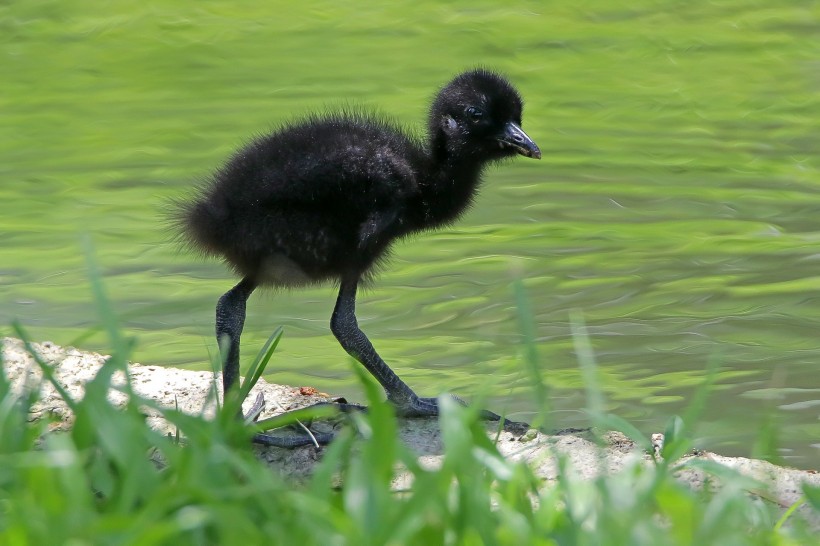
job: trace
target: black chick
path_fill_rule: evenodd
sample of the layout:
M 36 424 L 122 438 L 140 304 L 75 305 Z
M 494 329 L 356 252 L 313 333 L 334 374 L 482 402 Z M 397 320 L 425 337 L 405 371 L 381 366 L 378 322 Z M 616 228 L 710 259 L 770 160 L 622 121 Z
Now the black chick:
M 216 310 L 217 341 L 228 344 L 222 383 L 225 393 L 236 383 L 239 372 L 239 346 L 248 297 L 260 285 L 291 287 L 336 280 L 341 286 L 329 326 L 340 344 L 378 380 L 401 416 L 433 416 L 439 414 L 436 399 L 419 397 L 385 364 L 356 322 L 355 301 L 358 284 L 369 276 L 394 239 L 454 222 L 471 203 L 486 164 L 519 154 L 540 160 L 540 148 L 521 130 L 522 100 L 510 83 L 498 74 L 480 69 L 461 73 L 439 91 L 429 111 L 427 142 L 420 142 L 381 118 L 361 113 L 315 116 L 289 125 L 244 147 L 213 175 L 208 186 L 196 199 L 181 206 L 178 217 L 186 240 L 205 254 L 222 257 L 243 279 L 219 299 Z M 487 419 L 499 419 L 495 413 L 484 412 Z

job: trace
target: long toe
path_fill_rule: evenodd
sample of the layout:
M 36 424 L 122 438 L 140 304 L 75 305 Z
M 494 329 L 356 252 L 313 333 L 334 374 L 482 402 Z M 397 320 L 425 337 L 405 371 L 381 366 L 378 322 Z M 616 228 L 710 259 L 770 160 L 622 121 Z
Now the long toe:
M 397 415 L 410 418 L 421 417 L 434 417 L 439 415 L 438 399 L 434 398 L 422 398 L 420 397 L 403 404 L 396 404 Z M 503 419 L 503 425 L 504 429 L 515 434 L 523 434 L 530 428 L 528 423 L 512 421 L 507 419 Z M 489 421 L 502 421 L 502 417 L 494 412 L 484 409 L 482 409 L 479 414 L 482 420 Z M 457 396 L 451 395 L 454 400 L 460 404 L 466 406 L 466 402 Z
M 528 423 L 512 421 L 502 417 L 494 412 L 485 409 L 480 411 L 480 415 L 483 420 L 495 422 L 498 421 L 503 421 L 503 429 L 514 434 L 524 434 L 530 427 Z
M 523 435 L 531 428 L 529 424 L 525 422 L 518 422 L 504 419 L 503 426 L 504 429 L 509 432 L 516 435 Z
M 423 398 L 415 397 L 405 402 L 395 404 L 397 415 L 401 417 L 413 418 L 428 417 L 435 417 L 439 415 L 438 401 L 434 398 Z
M 241 417 L 246 424 L 250 424 L 256 422 L 261 414 L 265 409 L 265 404 L 264 395 L 260 392 L 257 396 L 253 404 L 249 410 Z
M 342 413 L 363 412 L 367 412 L 367 406 L 346 402 L 318 402 L 307 407 L 307 408 L 328 407 L 335 409 Z
M 254 443 L 267 446 L 285 448 L 294 448 L 309 445 L 327 445 L 333 440 L 334 435 L 330 433 L 321 433 L 311 431 L 310 435 L 306 432 L 296 435 L 291 435 L 255 434 L 252 440 Z

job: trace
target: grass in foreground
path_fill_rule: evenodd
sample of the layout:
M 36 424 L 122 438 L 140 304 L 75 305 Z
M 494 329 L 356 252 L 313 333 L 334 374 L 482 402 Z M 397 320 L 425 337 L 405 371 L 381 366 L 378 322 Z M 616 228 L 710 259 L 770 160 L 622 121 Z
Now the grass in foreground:
M 724 485 L 716 492 L 694 492 L 676 482 L 674 460 L 688 449 L 685 418 L 672 420 L 662 461 L 654 465 L 636 464 L 620 474 L 586 481 L 579 479 L 566 460 L 559 459 L 561 474 L 556 483 L 541 483 L 527 466 L 504 460 L 471 410 L 444 399 L 440 421 L 444 444 L 444 461 L 439 470 L 422 469 L 411 452 L 396 439 L 396 421 L 391 408 L 382 402 L 378 387 L 361 374 L 371 411 L 357 416 L 326 451 L 309 483 L 300 486 L 278 477 L 255 458 L 250 447 L 250 432 L 231 417 L 237 413 L 230 400 L 222 416 L 212 420 L 155 407 L 180 430 L 185 442 L 161 435 L 146 425 L 141 408 L 155 405 L 134 394 L 129 383 L 112 387 L 112 374 L 125 368 L 133 343 L 122 335 L 96 281 L 95 295 L 111 340 L 111 358 L 87 388 L 83 400 L 66 399 L 77 417 L 71 431 L 47 434 L 48 422 L 29 422 L 29 410 L 36 401 L 36 383 L 20 394 L 13 393 L 4 374 L 0 374 L 0 544 L 17 545 L 67 544 L 178 545 L 233 544 L 366 545 L 375 544 L 475 545 L 727 545 L 810 544 L 816 539 L 798 517 L 779 516 L 777 507 L 747 495 L 748 480 L 724 468 L 710 468 Z M 595 402 L 594 363 L 584 346 L 583 326 L 576 320 L 579 355 L 590 379 L 591 398 Z M 637 434 L 629 425 L 602 414 L 598 403 L 593 403 L 592 420 Z M 390 482 L 400 467 L 408 469 L 414 479 L 410 488 L 397 493 Z M 114 409 L 105 395 L 114 387 L 130 395 L 125 409 Z M 806 501 L 820 512 L 820 491 L 806 489 Z M 263 368 L 276 343 L 272 341 L 256 361 Z M 45 379 L 60 390 L 46 363 L 39 362 Z

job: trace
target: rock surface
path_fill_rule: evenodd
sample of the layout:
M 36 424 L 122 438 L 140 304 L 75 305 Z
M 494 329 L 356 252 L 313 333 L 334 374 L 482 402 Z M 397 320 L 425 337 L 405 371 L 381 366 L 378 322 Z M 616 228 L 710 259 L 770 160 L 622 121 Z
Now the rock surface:
M 591 478 L 603 472 L 615 473 L 639 458 L 650 462 L 650 456 L 640 451 L 633 442 L 620 433 L 614 432 L 603 435 L 608 445 L 599 448 L 585 433 L 564 433 L 550 436 L 531 430 L 521 438 L 508 432 L 501 433 L 497 444 L 500 452 L 511 460 L 526 461 L 539 477 L 547 481 L 556 479 L 558 472 L 555 453 L 560 453 L 568 458 L 575 473 L 582 478 Z M 212 373 L 191 371 L 165 367 L 130 364 L 129 369 L 133 385 L 137 393 L 164 406 L 195 414 L 205 411 L 206 416 L 213 413 L 212 393 L 215 378 Z M 709 460 L 726 466 L 766 484 L 765 498 L 786 508 L 799 500 L 803 481 L 820 487 L 820 473 L 779 467 L 764 461 L 701 452 L 690 456 Z M 45 342 L 34 345 L 35 350 L 52 366 L 59 381 L 73 398 L 80 398 L 84 391 L 84 384 L 93 378 L 107 357 Z M 424 466 L 434 467 L 441 462 L 443 449 L 440 432 L 436 421 L 406 419 L 399 422 L 399 433 L 403 441 L 416 452 Z M 307 387 L 302 389 L 268 383 L 262 379 L 254 388 L 247 400 L 253 400 L 259 392 L 263 393 L 269 409 L 262 418 L 329 399 Z M 256 446 L 258 455 L 277 471 L 292 477 L 307 476 L 319 458 L 314 448 L 282 449 Z M 15 390 L 22 390 L 30 377 L 40 377 L 39 369 L 20 341 L 6 337 L 3 341 L 3 369 Z M 52 386 L 45 384 L 41 388 L 41 396 L 32 413 L 35 419 L 48 414 L 57 416 L 69 427 L 72 417 L 65 403 Z M 703 487 L 706 478 L 705 473 L 689 469 L 680 473 L 679 479 L 694 488 Z M 151 425 L 160 430 L 170 432 L 170 426 L 156 415 L 148 417 Z M 114 404 L 124 404 L 124 394 L 111 391 L 110 398 Z M 400 487 L 406 484 L 407 476 L 399 476 L 395 484 Z M 488 423 L 488 434 L 495 438 L 495 428 Z M 800 511 L 810 516 L 808 506 L 804 505 Z

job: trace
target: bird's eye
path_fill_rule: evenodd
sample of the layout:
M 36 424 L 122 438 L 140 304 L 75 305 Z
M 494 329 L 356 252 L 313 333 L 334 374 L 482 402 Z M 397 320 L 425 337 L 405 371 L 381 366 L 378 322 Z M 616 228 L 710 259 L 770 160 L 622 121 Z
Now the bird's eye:
M 466 109 L 466 113 L 474 123 L 481 120 L 484 114 L 478 107 L 471 106 Z

